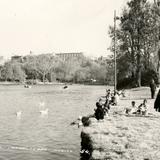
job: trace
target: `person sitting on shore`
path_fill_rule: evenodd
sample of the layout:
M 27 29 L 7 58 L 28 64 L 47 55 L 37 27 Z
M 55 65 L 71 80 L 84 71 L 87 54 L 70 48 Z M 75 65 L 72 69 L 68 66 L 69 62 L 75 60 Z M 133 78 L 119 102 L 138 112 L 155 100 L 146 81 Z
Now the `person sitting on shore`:
M 126 97 L 124 88 L 123 90 L 116 91 L 118 92 L 116 93 L 120 96 L 118 97 Z
M 106 89 L 106 95 L 105 96 L 101 96 L 100 100 L 101 98 L 105 98 L 105 103 L 102 105 L 104 105 L 104 109 L 105 109 L 107 113 L 110 108 L 111 100 L 111 92 L 109 88 L 107 91 Z
M 111 90 L 109 89 L 107 90 L 106 88 L 106 95 L 104 96 L 101 97 L 103 98 L 107 98 L 105 99 L 111 100 Z
M 135 104 L 135 101 L 132 101 L 131 103 L 131 107 L 127 108 L 126 107 L 125 113 L 128 114 L 136 114 L 137 110 L 137 108 Z
M 101 98 L 104 98 L 109 101 L 111 100 L 111 90 L 109 89 L 107 90 L 106 88 L 106 95 L 105 96 L 101 96 Z
M 141 115 L 147 115 L 148 108 L 147 104 L 147 100 L 145 99 L 144 98 L 142 105 L 141 103 L 138 107 L 137 113 Z
M 96 119 L 99 120 L 103 120 L 104 119 L 105 111 L 101 103 L 100 102 L 96 102 L 96 107 L 98 108 L 95 109 L 95 113 L 94 114 Z
M 115 91 L 111 98 L 111 104 L 117 106 L 117 105 L 119 101 L 119 96 L 117 92 L 118 91 Z
M 104 104 L 104 107 L 105 113 L 108 113 L 110 109 L 110 101 L 106 100 Z

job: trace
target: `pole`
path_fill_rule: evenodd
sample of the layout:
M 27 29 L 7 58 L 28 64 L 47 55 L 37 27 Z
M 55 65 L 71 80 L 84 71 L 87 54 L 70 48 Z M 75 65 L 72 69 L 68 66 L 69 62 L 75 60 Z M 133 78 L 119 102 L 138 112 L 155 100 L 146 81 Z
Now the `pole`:
M 116 9 L 114 12 L 114 91 L 116 91 L 117 87 L 117 68 L 116 55 Z

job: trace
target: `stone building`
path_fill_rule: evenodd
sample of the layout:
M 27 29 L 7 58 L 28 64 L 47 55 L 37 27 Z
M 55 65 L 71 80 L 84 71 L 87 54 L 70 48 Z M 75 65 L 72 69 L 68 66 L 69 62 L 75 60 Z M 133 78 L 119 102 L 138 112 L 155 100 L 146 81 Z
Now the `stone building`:
M 62 59 L 64 61 L 70 60 L 76 58 L 82 58 L 84 56 L 83 53 L 84 52 L 74 52 L 72 53 L 56 53 L 55 55 Z

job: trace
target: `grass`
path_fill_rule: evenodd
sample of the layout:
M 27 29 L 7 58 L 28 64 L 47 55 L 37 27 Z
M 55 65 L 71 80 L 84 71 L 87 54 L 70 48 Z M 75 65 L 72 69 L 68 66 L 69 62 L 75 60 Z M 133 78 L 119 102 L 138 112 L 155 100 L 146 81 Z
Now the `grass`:
M 154 99 L 150 99 L 150 90 L 146 86 L 142 88 L 138 88 L 129 90 L 126 90 L 126 97 L 122 98 L 119 103 L 117 107 L 112 107 L 109 116 L 105 117 L 104 122 L 99 122 L 94 119 L 91 120 L 92 124 L 88 127 L 83 128 L 83 132 L 87 134 L 91 138 L 93 151 L 92 154 L 92 159 L 97 159 L 102 160 L 106 159 L 119 160 L 142 160 L 146 159 L 151 160 L 156 160 L 160 159 L 160 114 L 154 111 Z M 145 97 L 149 106 L 149 112 L 151 116 L 126 116 L 123 112 L 125 107 L 130 106 L 132 100 L 136 101 L 137 106 L 142 102 Z

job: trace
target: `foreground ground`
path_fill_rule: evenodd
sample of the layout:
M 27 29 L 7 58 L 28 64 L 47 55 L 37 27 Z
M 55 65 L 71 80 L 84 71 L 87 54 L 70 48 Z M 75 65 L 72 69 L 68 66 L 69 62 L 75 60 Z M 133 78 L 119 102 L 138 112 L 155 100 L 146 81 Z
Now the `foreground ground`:
M 126 97 L 121 99 L 117 107 L 112 107 L 109 116 L 106 116 L 104 122 L 98 122 L 94 119 L 92 119 L 92 124 L 88 127 L 83 128 L 82 133 L 82 145 L 87 136 L 89 145 L 88 144 L 90 154 L 92 155 L 90 159 L 105 160 L 156 160 L 160 159 L 160 114 L 154 111 L 153 107 L 154 103 L 154 99 L 150 99 L 150 92 L 149 88 L 137 88 L 139 89 L 134 89 L 126 91 Z M 133 116 L 127 116 L 122 112 L 126 106 L 130 106 L 131 100 L 135 100 L 137 105 L 141 103 L 145 97 L 148 100 L 150 116 L 143 117 Z M 84 149 L 87 150 L 87 148 Z

